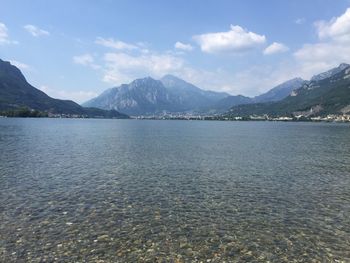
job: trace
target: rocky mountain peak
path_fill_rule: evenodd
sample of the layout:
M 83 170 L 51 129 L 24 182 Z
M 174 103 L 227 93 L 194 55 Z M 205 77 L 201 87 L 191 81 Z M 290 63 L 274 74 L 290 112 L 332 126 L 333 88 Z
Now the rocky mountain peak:
M 315 75 L 311 78 L 311 81 L 318 81 L 331 77 L 336 74 L 344 70 L 345 69 L 350 67 L 350 65 L 346 63 L 341 63 L 339 66 L 331 69 L 322 73 Z

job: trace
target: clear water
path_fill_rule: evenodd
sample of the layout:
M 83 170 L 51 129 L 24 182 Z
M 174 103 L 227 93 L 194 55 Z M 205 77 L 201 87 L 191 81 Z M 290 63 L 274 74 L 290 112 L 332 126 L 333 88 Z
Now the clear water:
M 305 123 L 172 121 L 49 119 L 0 119 L 0 262 L 241 262 L 350 262 L 350 126 L 345 124 Z

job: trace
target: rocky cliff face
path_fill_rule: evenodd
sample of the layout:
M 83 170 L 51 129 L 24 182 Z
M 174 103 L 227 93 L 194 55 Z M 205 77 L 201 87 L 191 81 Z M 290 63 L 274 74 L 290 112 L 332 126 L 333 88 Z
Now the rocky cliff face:
M 135 80 L 129 84 L 124 84 L 118 87 L 107 90 L 97 97 L 83 104 L 85 106 L 91 106 L 103 109 L 113 109 L 133 115 L 147 115 L 158 114 L 164 112 L 181 112 L 197 110 L 209 105 L 224 97 L 228 96 L 228 94 L 202 90 L 195 86 L 171 75 L 167 75 L 160 80 L 156 80 L 149 77 Z

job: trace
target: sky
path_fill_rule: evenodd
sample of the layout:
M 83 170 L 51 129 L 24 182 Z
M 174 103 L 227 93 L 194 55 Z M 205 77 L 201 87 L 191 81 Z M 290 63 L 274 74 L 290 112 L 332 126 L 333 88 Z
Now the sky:
M 228 92 L 233 95 L 253 96 L 258 95 L 291 78 L 298 77 L 309 79 L 314 75 L 343 63 L 350 63 L 350 0 L 265 0 L 179 0 L 175 1 L 151 0 L 74 0 L 47 1 L 43 0 L 0 0 L 0 58 L 9 61 L 21 69 L 29 83 L 55 98 L 68 99 L 81 103 L 96 96 L 109 88 L 130 82 L 135 79 L 149 76 L 158 79 L 167 74 L 172 74 L 192 83 L 203 89 Z

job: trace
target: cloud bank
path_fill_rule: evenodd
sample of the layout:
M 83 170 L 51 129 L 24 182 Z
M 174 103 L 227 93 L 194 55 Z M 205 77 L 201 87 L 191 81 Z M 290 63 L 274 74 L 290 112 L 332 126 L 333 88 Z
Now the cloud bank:
M 248 31 L 237 25 L 231 25 L 230 30 L 225 32 L 209 33 L 194 36 L 193 39 L 198 43 L 200 47 L 203 52 L 215 54 L 216 53 L 240 53 L 258 47 L 266 42 L 266 37 L 253 32 Z
M 285 45 L 281 43 L 275 42 L 274 42 L 266 48 L 265 49 L 263 52 L 264 55 L 270 55 L 280 53 L 286 52 L 290 49 Z

